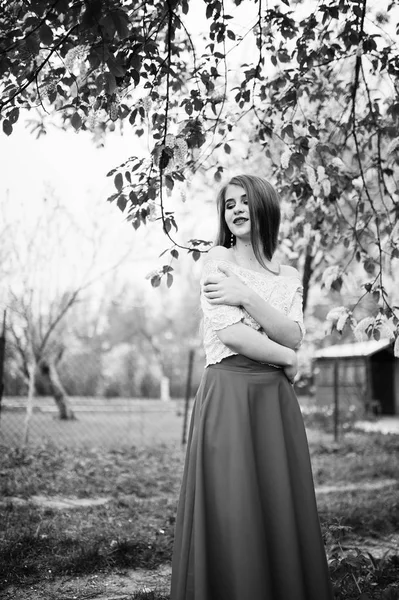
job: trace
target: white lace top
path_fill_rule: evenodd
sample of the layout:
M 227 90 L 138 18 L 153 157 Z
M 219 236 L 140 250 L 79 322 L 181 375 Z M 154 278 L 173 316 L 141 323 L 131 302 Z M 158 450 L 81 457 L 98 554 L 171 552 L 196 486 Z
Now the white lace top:
M 239 306 L 209 304 L 203 293 L 203 282 L 211 273 L 225 276 L 218 268 L 219 264 L 226 267 L 241 279 L 260 296 L 272 306 L 299 324 L 303 340 L 305 331 L 303 323 L 302 298 L 303 290 L 299 277 L 293 275 L 286 275 L 270 276 L 253 270 L 241 267 L 229 261 L 217 260 L 209 260 L 204 265 L 200 283 L 201 287 L 201 306 L 204 315 L 203 330 L 206 359 L 206 365 L 214 364 L 229 356 L 237 354 L 221 342 L 216 332 L 235 323 L 241 322 L 263 333 L 263 329 L 249 314 L 246 310 Z

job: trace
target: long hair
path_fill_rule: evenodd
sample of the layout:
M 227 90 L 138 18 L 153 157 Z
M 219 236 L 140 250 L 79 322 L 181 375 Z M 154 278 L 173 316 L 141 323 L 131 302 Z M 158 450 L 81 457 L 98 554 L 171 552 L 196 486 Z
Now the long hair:
M 270 183 L 261 177 L 250 175 L 240 175 L 232 177 L 220 190 L 217 197 L 217 204 L 219 220 L 218 232 L 215 244 L 230 248 L 231 233 L 226 223 L 224 215 L 225 209 L 225 198 L 228 185 L 237 185 L 244 189 L 247 197 L 251 226 L 251 243 L 256 259 L 264 266 L 262 254 L 270 261 L 276 249 L 281 216 L 280 205 L 278 194 Z

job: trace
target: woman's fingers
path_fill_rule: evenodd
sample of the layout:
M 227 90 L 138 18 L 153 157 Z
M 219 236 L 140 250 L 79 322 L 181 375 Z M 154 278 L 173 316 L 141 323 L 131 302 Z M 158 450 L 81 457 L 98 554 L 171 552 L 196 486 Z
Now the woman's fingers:
M 204 285 L 204 291 L 205 293 L 217 291 L 219 289 L 217 285 L 215 284 L 208 284 Z
M 210 275 L 205 279 L 204 284 L 205 286 L 209 284 L 216 284 L 225 279 L 225 277 L 220 275 Z

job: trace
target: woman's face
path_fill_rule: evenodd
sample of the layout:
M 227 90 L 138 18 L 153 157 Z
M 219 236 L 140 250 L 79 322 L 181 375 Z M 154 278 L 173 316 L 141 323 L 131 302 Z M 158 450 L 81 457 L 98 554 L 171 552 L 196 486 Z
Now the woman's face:
M 225 200 L 224 216 L 227 225 L 232 234 L 238 238 L 246 240 L 250 238 L 251 224 L 248 203 L 246 193 L 243 187 L 231 184 L 226 187 Z

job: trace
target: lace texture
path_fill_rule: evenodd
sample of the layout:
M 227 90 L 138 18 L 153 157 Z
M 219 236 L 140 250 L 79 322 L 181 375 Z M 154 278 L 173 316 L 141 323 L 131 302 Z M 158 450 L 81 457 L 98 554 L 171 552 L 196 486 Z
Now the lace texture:
M 305 333 L 303 321 L 302 302 L 303 289 L 298 276 L 288 276 L 280 275 L 275 277 L 241 267 L 229 261 L 215 260 L 209 260 L 204 265 L 201 280 L 201 306 L 204 316 L 203 330 L 204 338 L 203 342 L 206 356 L 206 365 L 214 364 L 229 356 L 237 354 L 222 343 L 216 332 L 235 323 L 241 322 L 263 333 L 261 326 L 242 307 L 226 305 L 214 305 L 209 303 L 203 293 L 203 284 L 206 278 L 212 274 L 225 275 L 219 270 L 219 266 L 226 267 L 241 279 L 270 305 L 298 323 L 301 331 L 301 343 Z

